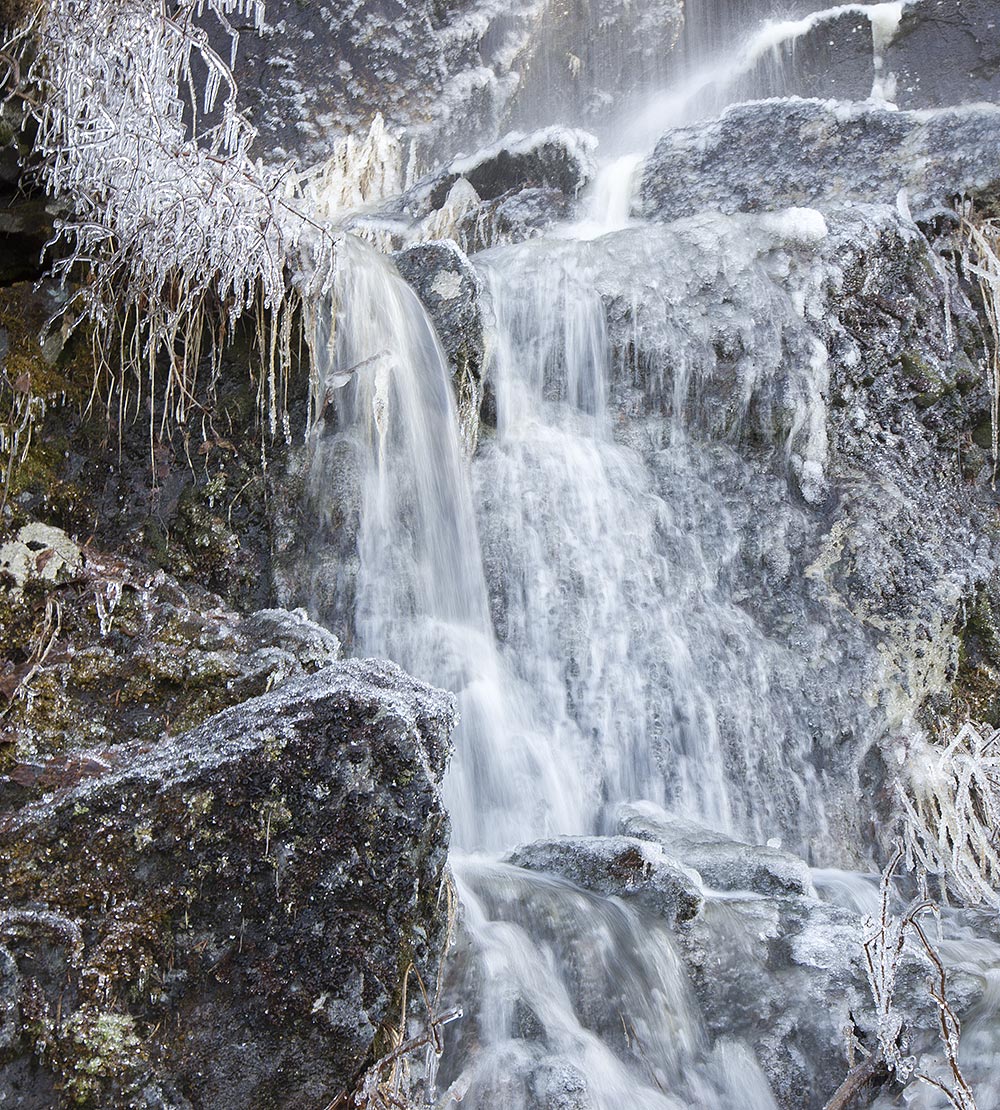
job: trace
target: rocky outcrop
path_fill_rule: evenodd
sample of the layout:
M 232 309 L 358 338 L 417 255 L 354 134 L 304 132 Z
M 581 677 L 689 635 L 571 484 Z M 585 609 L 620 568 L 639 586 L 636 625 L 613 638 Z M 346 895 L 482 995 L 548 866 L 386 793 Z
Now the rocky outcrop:
M 37 523 L 25 526 L 0 549 L 2 631 L 0 635 L 0 692 L 5 710 L 0 727 L 0 805 L 20 804 L 72 776 L 65 760 L 80 762 L 80 749 L 100 768 L 104 750 L 132 740 L 149 744 L 191 728 L 219 710 L 264 693 L 282 682 L 326 667 L 340 655 L 337 638 L 296 612 L 262 610 L 243 618 L 196 584 L 184 586 L 161 571 L 78 544 L 59 529 Z
M 0 815 L 0 1102 L 20 1108 L 67 1105 L 231 1108 L 324 1105 L 362 1068 L 380 1034 L 400 1022 L 402 990 L 411 966 L 432 986 L 447 927 L 443 907 L 448 822 L 438 792 L 454 720 L 453 700 L 410 679 L 389 663 L 351 662 L 331 666 L 215 716 L 191 732 L 151 745 L 113 746 L 73 778 L 55 779 L 46 797 Z
M 852 105 L 793 99 L 742 104 L 729 109 L 714 123 L 670 131 L 661 138 L 645 167 L 638 207 L 643 216 L 666 221 L 710 208 L 727 212 L 768 210 L 833 203 L 895 203 L 902 190 L 914 215 L 949 204 L 957 196 L 994 192 L 1000 184 L 1000 174 L 990 153 L 1000 141 L 1000 108 L 989 106 L 944 110 L 930 114 L 899 112 L 863 104 Z

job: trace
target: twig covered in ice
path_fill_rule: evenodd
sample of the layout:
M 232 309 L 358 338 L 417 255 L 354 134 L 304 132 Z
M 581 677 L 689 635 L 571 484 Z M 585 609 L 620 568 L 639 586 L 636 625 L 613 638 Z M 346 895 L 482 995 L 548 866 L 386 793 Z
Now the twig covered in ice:
M 985 353 L 984 364 L 988 372 L 991 396 L 991 415 L 992 479 L 995 488 L 1000 450 L 1000 221 L 993 219 L 978 219 L 970 202 L 962 212 L 963 265 L 966 271 L 978 278 L 992 343 L 992 348 Z
M 883 872 L 880 885 L 880 906 L 878 916 L 865 919 L 862 945 L 867 975 L 875 1010 L 877 1047 L 868 1059 L 855 1067 L 827 1105 L 827 1110 L 841 1110 L 869 1083 L 892 1074 L 902 1084 L 914 1079 L 938 1089 L 957 1110 L 976 1110 L 975 1097 L 958 1064 L 960 1023 L 946 996 L 946 973 L 942 960 L 929 939 L 920 919 L 927 912 L 936 912 L 937 907 L 926 898 L 916 898 L 897 916 L 891 909 L 892 881 L 905 852 L 898 846 Z M 939 1078 L 919 1069 L 915 1055 L 908 1054 L 909 1040 L 908 1021 L 898 1007 L 896 982 L 901 960 L 909 941 L 927 960 L 933 973 L 927 987 L 939 1013 L 939 1035 L 947 1069 L 947 1079 Z
M 95 386 L 115 385 L 122 415 L 141 412 L 140 397 L 149 394 L 151 434 L 168 421 L 183 423 L 192 405 L 199 364 L 206 355 L 215 374 L 223 345 L 241 318 L 254 322 L 261 361 L 258 397 L 272 434 L 286 427 L 284 396 L 296 312 L 304 301 L 330 295 L 334 237 L 301 205 L 294 166 L 266 166 L 249 155 L 255 131 L 238 109 L 231 65 L 239 38 L 228 17 L 240 16 L 263 28 L 264 3 L 256 0 L 46 0 L 0 49 L 0 86 L 38 123 L 34 147 L 41 183 L 69 209 L 56 228 L 62 251 L 55 272 L 83 281 L 66 313 L 68 327 L 91 323 L 96 363 Z M 208 11 L 232 37 L 228 60 L 213 50 L 201 22 Z
M 902 835 L 907 867 L 939 878 L 942 886 L 967 905 L 1000 908 L 1000 733 L 985 726 L 978 726 L 967 722 L 946 745 L 938 746 L 921 741 L 911 746 L 898 783 L 898 796 L 902 811 Z

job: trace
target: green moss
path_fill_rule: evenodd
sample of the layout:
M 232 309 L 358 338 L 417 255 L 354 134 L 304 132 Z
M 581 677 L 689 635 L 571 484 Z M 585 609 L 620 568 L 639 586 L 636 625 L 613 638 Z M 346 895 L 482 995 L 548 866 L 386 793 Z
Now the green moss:
M 997 598 L 989 585 L 979 591 L 968 604 L 965 624 L 959 633 L 959 666 L 952 693 L 958 723 L 971 718 L 996 727 L 1000 725 L 1000 622 L 997 617 Z
M 901 368 L 904 376 L 916 391 L 914 399 L 918 407 L 925 408 L 937 402 L 954 388 L 954 384 L 930 361 L 920 351 L 906 350 L 900 356 Z
M 150 1068 L 131 1015 L 101 1009 L 92 1004 L 81 1007 L 64 1023 L 57 1038 L 53 1057 L 61 1076 L 64 1096 L 71 1104 L 87 1107 L 107 1106 L 112 1092 L 120 1098 L 136 1088 Z

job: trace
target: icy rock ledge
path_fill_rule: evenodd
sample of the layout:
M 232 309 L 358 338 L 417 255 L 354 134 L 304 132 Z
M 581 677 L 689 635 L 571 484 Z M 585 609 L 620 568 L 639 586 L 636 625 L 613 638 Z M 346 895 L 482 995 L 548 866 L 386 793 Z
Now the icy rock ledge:
M 1000 142 L 1000 108 L 989 104 L 921 112 L 892 110 L 870 104 L 793 98 L 752 102 L 731 107 L 716 122 L 668 131 L 659 141 L 644 170 L 639 207 L 642 216 L 668 221 L 712 208 L 725 212 L 774 210 L 794 206 L 822 206 L 847 203 L 894 203 L 903 189 L 914 215 L 948 203 L 957 195 L 995 191 L 1000 177 L 991 154 Z
M 411 961 L 432 985 L 443 943 L 448 819 L 439 794 L 455 718 L 454 700 L 380 661 L 340 662 L 227 710 L 178 738 L 108 750 L 91 776 L 0 817 L 0 1103 L 13 1106 L 61 1089 L 75 1100 L 103 1106 L 323 1106 L 359 1070 L 380 1028 L 398 1019 L 402 979 Z
M 666 854 L 698 872 L 705 885 L 718 891 L 750 891 L 770 895 L 794 894 L 816 896 L 808 866 L 799 858 L 774 846 L 754 846 L 734 840 L 698 824 L 667 813 L 648 803 L 623 806 L 618 821 L 622 834 L 659 845 Z

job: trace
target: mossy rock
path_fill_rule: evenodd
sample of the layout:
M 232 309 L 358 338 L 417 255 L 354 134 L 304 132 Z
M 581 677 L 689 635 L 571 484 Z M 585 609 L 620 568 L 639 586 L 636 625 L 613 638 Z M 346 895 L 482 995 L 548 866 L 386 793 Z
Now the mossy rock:
M 221 713 L 182 737 L 109 748 L 80 775 L 51 785 L 48 796 L 0 814 L 0 1043 L 0 1103 L 8 1099 L 29 1061 L 57 1106 L 212 1106 L 213 1110 L 324 1105 L 351 1083 L 399 1018 L 404 984 L 411 967 L 433 984 L 447 935 L 447 817 L 439 792 L 456 714 L 452 697 L 418 683 L 389 663 L 350 661 L 290 681 L 274 691 Z
M 244 618 L 226 608 L 218 597 L 193 587 L 185 588 L 164 573 L 78 545 L 56 530 L 38 524 L 21 529 L 16 538 L 0 548 L 0 574 L 7 568 L 6 588 L 0 591 L 0 771 L 0 805 L 19 803 L 51 784 L 51 761 L 76 748 L 100 749 L 130 740 L 152 743 L 195 725 L 221 709 L 266 691 L 277 682 L 318 669 L 336 658 L 340 647 L 334 637 L 295 612 L 263 611 Z

